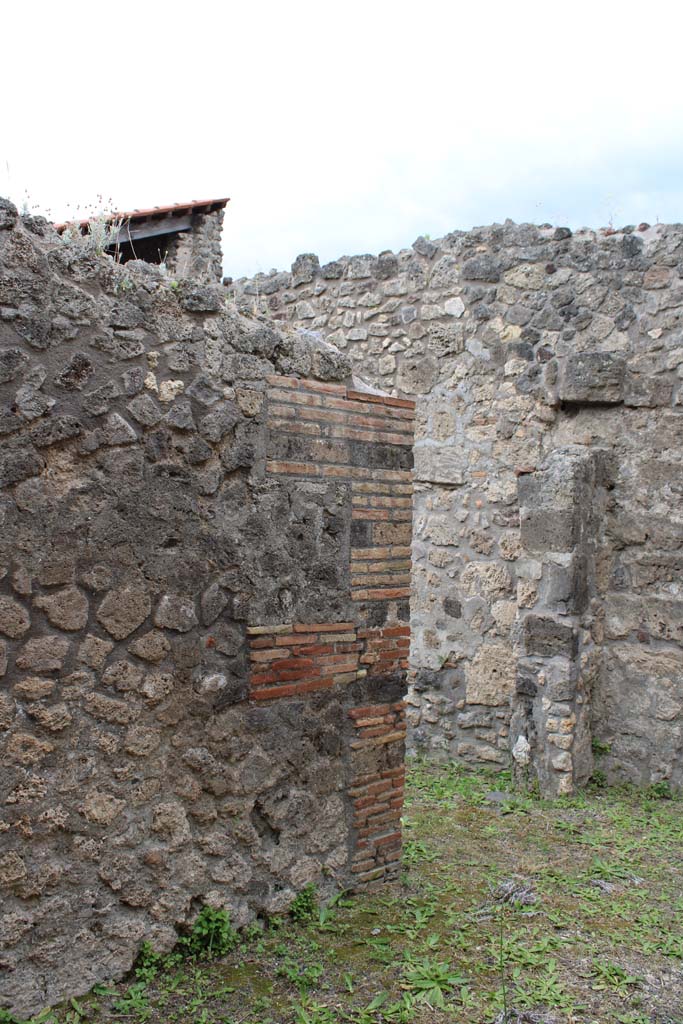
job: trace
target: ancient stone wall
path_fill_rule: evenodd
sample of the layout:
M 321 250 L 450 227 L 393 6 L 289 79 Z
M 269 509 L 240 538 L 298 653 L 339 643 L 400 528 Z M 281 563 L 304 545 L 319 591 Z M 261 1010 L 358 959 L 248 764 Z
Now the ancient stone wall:
M 341 258 L 321 267 L 313 254 L 299 256 L 289 273 L 273 273 L 234 283 L 237 305 L 318 333 L 344 350 L 363 378 L 393 394 L 417 399 L 411 661 L 413 680 L 409 712 L 412 744 L 440 756 L 504 765 L 513 749 L 519 773 L 537 775 L 545 792 L 568 792 L 593 771 L 592 745 L 600 751 L 599 766 L 612 779 L 683 782 L 683 656 L 681 568 L 683 465 L 683 226 L 581 232 L 508 223 L 431 239 L 421 238 L 404 251 Z
M 14 208 L 2 202 L 0 212 L 0 848 L 0 1006 L 22 1016 L 128 970 L 143 940 L 167 950 L 204 903 L 228 909 L 236 926 L 259 914 L 281 914 L 309 881 L 326 893 L 338 887 L 376 886 L 399 869 L 405 721 L 413 403 L 354 389 L 347 358 L 328 345 L 235 313 L 222 286 L 175 281 L 159 268 L 132 261 L 124 265 L 56 235 L 42 221 L 18 221 Z
M 222 280 L 222 268 L 223 258 L 221 240 L 225 210 L 222 208 L 206 214 L 193 213 L 191 231 L 182 232 L 173 237 L 164 261 L 171 277 L 218 282 Z

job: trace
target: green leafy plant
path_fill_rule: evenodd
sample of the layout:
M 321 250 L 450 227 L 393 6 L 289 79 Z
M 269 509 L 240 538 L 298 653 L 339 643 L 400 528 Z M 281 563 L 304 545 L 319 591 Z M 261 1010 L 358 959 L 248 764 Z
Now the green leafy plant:
M 600 769 L 595 769 L 591 775 L 589 781 L 592 786 L 599 789 L 604 789 L 607 785 L 607 777 L 605 772 Z
M 292 958 L 288 957 L 276 969 L 276 975 L 286 978 L 289 982 L 295 986 L 300 993 L 305 993 L 316 986 L 325 970 L 321 963 L 302 965 Z
M 130 986 L 122 997 L 113 1002 L 113 1007 L 117 1012 L 125 1015 L 134 1014 L 137 1016 L 137 1020 L 142 1024 L 150 1018 L 152 1011 L 149 1005 L 149 996 L 146 982 L 141 981 Z
M 324 905 L 318 906 L 318 923 L 321 929 L 329 929 L 336 914 L 336 907 L 349 907 L 353 905 L 353 901 L 344 899 L 347 890 L 342 890 L 337 893 Z
M 626 970 L 619 965 L 612 962 L 594 960 L 589 975 L 593 980 L 592 987 L 595 991 L 612 990 L 621 995 L 626 995 L 630 987 L 638 987 L 641 983 L 641 979 L 634 975 L 630 975 Z
M 0 1008 L 0 1024 L 23 1024 L 8 1011 Z
M 312 1002 L 302 1003 L 293 1007 L 295 1024 L 336 1024 L 337 1018 L 331 1009 L 325 1005 Z
M 200 912 L 193 925 L 189 936 L 182 938 L 178 944 L 182 955 L 202 959 L 210 959 L 224 955 L 238 944 L 239 937 L 236 931 L 231 927 L 228 913 L 224 910 L 205 906 Z
M 298 893 L 289 908 L 289 913 L 293 920 L 300 923 L 313 920 L 318 914 L 318 897 L 316 887 L 311 883 Z
M 646 790 L 647 795 L 657 799 L 661 799 L 672 800 L 674 795 L 670 783 L 666 779 L 652 784 Z
M 438 858 L 438 853 L 429 850 L 427 846 L 420 840 L 408 839 L 403 846 L 402 860 L 404 864 L 411 866 L 424 862 L 432 862 Z
M 514 1003 L 518 1006 L 525 1009 L 542 1005 L 554 1008 L 569 1009 L 575 1009 L 575 1001 L 566 991 L 559 977 L 557 965 L 557 961 L 551 959 L 545 965 L 541 973 L 530 978 L 522 979 L 521 968 L 513 969 L 514 997 Z
M 427 1003 L 434 1008 L 445 1009 L 447 996 L 460 986 L 466 985 L 468 979 L 455 973 L 449 964 L 428 957 L 418 961 L 409 963 L 403 973 L 403 986 L 415 995 L 416 1000 Z

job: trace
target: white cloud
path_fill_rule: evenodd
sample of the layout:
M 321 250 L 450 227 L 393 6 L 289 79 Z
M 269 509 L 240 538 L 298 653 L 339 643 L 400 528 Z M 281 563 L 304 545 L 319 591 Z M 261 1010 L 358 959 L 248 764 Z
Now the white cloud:
M 288 265 L 299 251 L 317 251 L 324 258 L 409 244 L 419 232 L 438 233 L 506 218 L 581 224 L 681 218 L 683 97 L 678 80 L 681 15 L 671 4 L 654 0 L 646 6 L 602 0 L 558 6 L 534 1 L 485 4 L 355 0 L 333 5 L 299 0 L 224 7 L 198 0 L 192 5 L 123 0 L 112 7 L 66 0 L 58 6 L 27 2 L 4 15 L 5 43 L 0 76 L 4 102 L 0 155 L 0 191 L 21 202 L 24 195 L 59 219 L 78 203 L 96 205 L 98 193 L 121 209 L 230 194 L 225 242 L 227 274 Z

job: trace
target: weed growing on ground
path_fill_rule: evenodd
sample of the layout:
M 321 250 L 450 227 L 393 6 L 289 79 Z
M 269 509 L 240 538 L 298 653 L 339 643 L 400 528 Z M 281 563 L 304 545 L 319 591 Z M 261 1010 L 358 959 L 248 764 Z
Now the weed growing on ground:
M 225 913 L 206 907 L 172 953 L 163 956 L 144 946 L 132 976 L 117 986 L 97 986 L 92 993 L 34 1019 L 34 1024 L 402 1024 L 519 1024 L 533 1021 L 566 1024 L 672 1024 L 683 1021 L 683 860 L 683 806 L 674 792 L 593 787 L 575 797 L 546 802 L 526 795 L 521 801 L 511 791 L 509 775 L 417 762 L 410 767 L 403 880 L 379 893 L 350 896 L 342 891 L 324 905 L 312 884 L 300 892 L 287 915 L 235 933 Z M 14 1024 L 11 1017 L 0 1012 L 0 1024 Z
M 312 884 L 308 884 L 295 898 L 289 908 L 290 915 L 294 921 L 301 923 L 313 920 L 318 915 L 318 903 L 317 888 Z

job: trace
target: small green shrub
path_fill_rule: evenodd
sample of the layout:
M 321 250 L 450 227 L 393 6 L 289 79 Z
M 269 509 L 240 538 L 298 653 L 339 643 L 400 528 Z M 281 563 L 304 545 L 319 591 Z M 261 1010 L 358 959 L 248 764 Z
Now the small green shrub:
M 605 772 L 599 769 L 595 769 L 592 774 L 589 781 L 592 786 L 599 789 L 607 788 L 607 777 Z
M 647 789 L 647 795 L 656 799 L 673 799 L 673 792 L 670 783 L 666 779 L 652 784 Z
M 298 893 L 289 908 L 290 916 L 296 921 L 300 923 L 311 921 L 318 916 L 318 897 L 316 887 L 311 883 Z
M 193 925 L 190 934 L 179 941 L 178 946 L 182 955 L 186 957 L 194 957 L 198 959 L 211 959 L 224 955 L 237 945 L 239 938 L 238 934 L 231 926 L 227 911 L 204 905 Z

